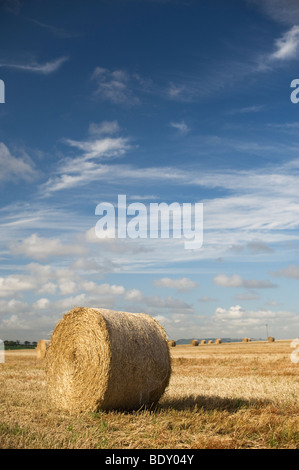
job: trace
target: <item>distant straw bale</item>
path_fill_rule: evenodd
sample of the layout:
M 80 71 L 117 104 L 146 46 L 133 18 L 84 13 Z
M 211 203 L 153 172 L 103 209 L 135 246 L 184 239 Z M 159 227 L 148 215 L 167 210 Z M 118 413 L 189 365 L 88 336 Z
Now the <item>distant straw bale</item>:
M 219 338 L 218 338 L 216 339 L 215 340 L 215 344 L 221 344 L 222 342 L 223 341 Z
M 208 344 L 212 344 L 213 342 L 213 340 L 209 340 L 208 343 Z
M 54 406 L 75 413 L 90 411 L 118 409 L 127 410 L 138 409 L 145 406 L 149 407 L 156 404 L 168 385 L 171 373 L 170 354 L 165 331 L 158 322 L 147 314 L 137 313 L 119 312 L 103 309 L 79 307 L 67 312 L 61 321 L 55 327 L 46 356 L 46 382 L 48 395 Z
M 271 336 L 268 337 L 268 342 L 274 342 L 275 340 L 275 338 Z
M 176 345 L 176 341 L 172 340 L 168 340 L 168 343 L 169 347 L 175 347 Z
M 191 345 L 194 346 L 198 346 L 199 345 L 199 341 L 196 339 L 192 339 L 190 342 Z
M 44 359 L 48 348 L 50 343 L 50 340 L 49 340 L 41 339 L 43 340 L 39 340 L 36 349 L 36 358 L 39 360 Z
M 206 340 L 202 339 L 200 343 L 201 344 L 206 344 Z
M 242 342 L 248 342 L 248 338 L 247 337 L 243 337 L 245 338 L 242 338 Z

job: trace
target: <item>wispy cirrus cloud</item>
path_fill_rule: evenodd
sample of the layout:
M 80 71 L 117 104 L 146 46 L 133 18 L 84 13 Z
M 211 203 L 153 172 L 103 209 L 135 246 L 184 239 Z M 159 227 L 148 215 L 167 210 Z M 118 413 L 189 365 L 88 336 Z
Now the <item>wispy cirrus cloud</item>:
M 2 142 L 0 142 L 0 182 L 15 181 L 23 180 L 24 181 L 31 181 L 37 177 L 38 173 L 33 162 L 30 157 L 26 153 L 18 157 L 14 156 L 6 145 Z
M 126 105 L 137 105 L 140 101 L 138 97 L 133 90 L 134 86 L 138 83 L 138 76 L 132 76 L 124 70 L 117 70 L 111 71 L 108 69 L 101 67 L 96 67 L 92 75 L 91 79 L 95 82 L 96 86 L 95 95 L 105 100 L 111 101 L 112 103 Z
M 22 71 L 35 73 L 47 75 L 52 73 L 58 70 L 69 58 L 65 56 L 59 58 L 52 61 L 49 61 L 45 63 L 32 62 L 26 63 L 1 62 L 0 63 L 0 67 L 11 68 Z
M 173 122 L 173 120 L 170 124 L 170 128 L 171 127 L 175 129 L 182 135 L 186 135 L 190 130 L 190 129 L 187 124 L 183 121 L 177 122 Z
M 293 27 L 282 35 L 282 37 L 278 38 L 275 43 L 275 50 L 269 57 L 270 60 L 283 60 L 281 61 L 292 59 L 296 59 L 298 55 L 299 43 L 299 25 L 294 25 Z
M 297 0 L 247 0 L 249 4 L 255 5 L 264 13 L 272 19 L 280 23 L 291 25 L 298 24 L 299 22 L 299 5 Z
M 33 18 L 27 18 L 27 20 L 43 29 L 48 31 L 52 34 L 57 37 L 64 38 L 72 38 L 82 36 L 82 33 L 76 33 L 70 32 L 65 29 L 58 27 L 54 25 L 42 22 Z

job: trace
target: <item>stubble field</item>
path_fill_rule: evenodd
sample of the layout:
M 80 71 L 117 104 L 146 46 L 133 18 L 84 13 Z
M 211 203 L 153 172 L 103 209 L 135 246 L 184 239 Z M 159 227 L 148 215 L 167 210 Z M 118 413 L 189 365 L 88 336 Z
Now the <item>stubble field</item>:
M 0 364 L 0 448 L 5 449 L 162 449 L 239 449 L 264 448 L 299 449 L 299 363 L 291 362 L 291 340 L 273 342 L 229 343 L 196 346 L 180 345 L 170 349 L 172 358 L 172 374 L 169 386 L 155 409 L 132 412 L 94 412 L 74 416 L 53 408 L 48 401 L 46 392 L 44 362 L 37 360 L 35 350 L 5 351 L 5 364 Z

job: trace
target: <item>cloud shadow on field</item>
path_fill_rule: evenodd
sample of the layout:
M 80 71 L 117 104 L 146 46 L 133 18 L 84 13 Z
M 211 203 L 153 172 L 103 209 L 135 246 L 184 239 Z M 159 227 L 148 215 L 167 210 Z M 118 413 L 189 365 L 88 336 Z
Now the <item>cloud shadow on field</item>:
M 224 398 L 219 396 L 189 395 L 183 397 L 173 398 L 166 398 L 157 406 L 157 410 L 169 410 L 171 409 L 180 411 L 185 410 L 195 411 L 201 409 L 205 411 L 210 411 L 214 410 L 221 411 L 227 411 L 231 413 L 239 411 L 241 409 L 252 408 L 257 406 L 262 406 L 269 405 L 271 402 L 267 400 L 252 399 L 248 400 L 241 398 Z

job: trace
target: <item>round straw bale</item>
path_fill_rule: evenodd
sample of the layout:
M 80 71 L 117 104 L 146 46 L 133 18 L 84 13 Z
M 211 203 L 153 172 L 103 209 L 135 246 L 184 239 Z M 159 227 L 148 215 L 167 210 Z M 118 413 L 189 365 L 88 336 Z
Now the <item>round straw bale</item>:
M 49 345 L 50 344 L 50 340 L 45 340 L 43 339 L 39 341 L 36 348 L 36 358 L 40 360 L 45 358 L 46 353 Z
M 244 337 L 246 338 L 242 338 L 242 342 L 248 342 L 248 338 Z
M 202 339 L 201 342 L 201 344 L 206 344 L 206 340 Z
M 198 346 L 199 345 L 199 341 L 196 339 L 192 339 L 190 342 L 191 345 L 194 346 Z
M 268 342 L 274 342 L 275 340 L 275 338 L 271 336 L 268 337 Z
M 168 343 L 169 347 L 175 347 L 176 345 L 176 341 L 172 340 L 168 340 Z
M 252 341 L 251 338 L 247 338 L 247 342 L 251 342 Z
M 221 344 L 222 342 L 223 341 L 219 338 L 218 338 L 216 339 L 215 340 L 215 344 Z
M 171 372 L 170 355 L 165 332 L 159 323 L 148 315 L 140 313 L 117 312 L 104 309 L 77 307 L 65 314 L 63 318 L 56 326 L 53 332 L 46 357 L 46 379 L 48 395 L 54 406 L 74 412 L 116 409 L 131 410 L 156 404 L 163 393 L 169 382 Z
M 213 342 L 213 340 L 209 340 L 208 343 L 208 344 L 212 344 Z

